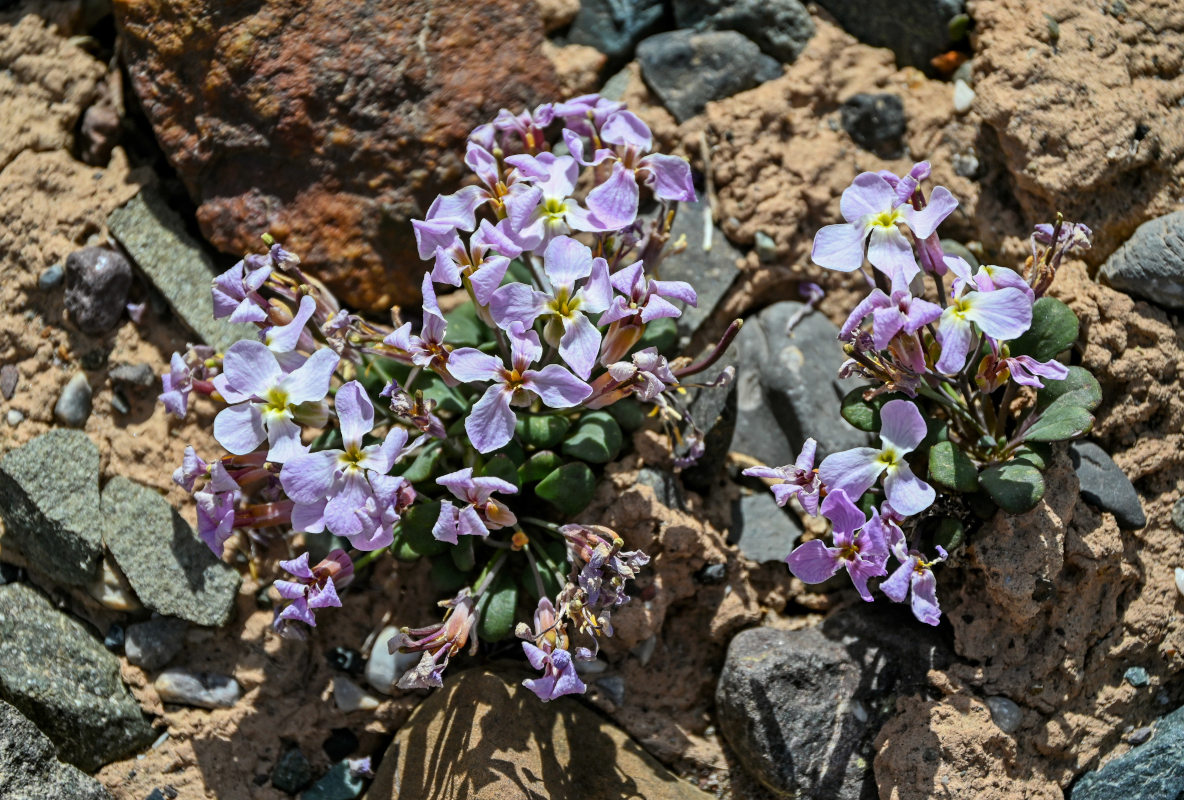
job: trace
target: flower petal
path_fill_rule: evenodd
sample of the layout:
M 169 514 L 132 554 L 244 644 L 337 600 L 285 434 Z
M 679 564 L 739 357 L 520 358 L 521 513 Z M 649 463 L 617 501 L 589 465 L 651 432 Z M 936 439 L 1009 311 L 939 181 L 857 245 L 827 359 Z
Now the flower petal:
M 513 436 L 516 418 L 510 406 L 511 393 L 500 385 L 494 385 L 489 387 L 485 393 L 473 406 L 469 416 L 465 422 L 465 429 L 473 446 L 481 453 L 489 453 L 507 444 Z M 558 365 L 550 365 L 559 369 Z
M 841 489 L 851 497 L 858 498 L 871 487 L 886 466 L 879 459 L 881 450 L 865 446 L 828 455 L 819 466 L 819 474 L 822 481 L 831 492 Z
M 906 203 L 901 206 L 902 216 L 918 239 L 925 239 L 932 235 L 940 224 L 958 207 L 958 201 L 949 190 L 942 186 L 938 186 L 933 189 L 928 203 L 924 209 L 917 211 L 910 205 Z
M 963 300 L 969 307 L 965 314 L 966 319 L 976 324 L 989 336 L 1000 341 L 1018 338 L 1031 327 L 1033 302 L 1021 289 L 1007 287 L 988 292 L 971 292 Z
M 902 454 L 912 452 L 924 438 L 927 432 L 927 427 L 921 414 L 914 404 L 907 400 L 898 399 L 887 402 L 881 409 L 881 424 L 880 437 L 882 442 Z M 911 512 L 905 512 L 893 503 L 894 508 L 907 515 Z
M 843 193 L 840 202 L 840 209 L 844 219 L 851 223 L 859 222 L 868 215 L 876 215 L 893 209 L 897 204 L 897 197 L 892 185 L 879 174 L 870 172 L 865 172 L 858 175 Z
M 474 348 L 465 347 L 454 350 L 449 354 L 447 365 L 449 373 L 457 380 L 464 383 L 494 380 L 500 376 L 504 366 L 500 359 L 494 356 L 480 352 Z
M 842 223 L 824 226 L 816 233 L 810 257 L 816 264 L 825 268 L 848 272 L 861 268 L 864 261 L 864 245 L 866 233 L 863 227 L 855 224 Z
M 589 378 L 601 346 L 601 332 L 586 316 L 578 312 L 564 320 L 564 332 L 560 340 L 559 353 L 575 374 L 583 379 Z
M 339 361 L 339 356 L 331 350 L 323 347 L 312 354 L 303 365 L 283 379 L 279 385 L 287 392 L 289 405 L 323 400 L 328 392 L 330 381 Z
M 905 600 L 909 591 L 913 571 L 918 559 L 914 556 L 909 556 L 888 578 L 879 585 L 879 589 L 891 600 L 898 603 Z
M 335 397 L 335 405 L 338 417 L 341 436 L 346 448 L 360 448 L 364 436 L 374 428 L 374 407 L 359 381 L 354 380 L 346 383 L 339 388 Z
M 578 404 L 592 394 L 592 387 L 561 366 L 554 363 L 536 371 L 529 371 L 524 374 L 523 387 L 537 394 L 548 407 L 555 408 L 568 408 Z
M 637 216 L 639 201 L 639 191 L 634 172 L 619 162 L 615 162 L 608 179 L 590 191 L 585 202 L 590 214 L 590 221 L 594 224 L 593 231 L 608 231 L 620 229 L 632 224 Z
M 920 271 L 915 259 L 911 244 L 896 225 L 887 228 L 878 226 L 871 228 L 867 258 L 872 265 L 890 277 L 900 274 L 907 285 Z
M 297 503 L 310 504 L 324 501 L 330 491 L 334 478 L 338 458 L 343 451 L 337 450 L 324 450 L 300 455 L 285 462 L 280 475 L 280 481 L 286 495 Z
M 282 377 L 282 371 L 273 353 L 261 342 L 250 340 L 241 340 L 233 344 L 226 352 L 221 373 L 224 378 L 222 385 L 233 391 L 233 395 L 228 395 L 223 391 L 224 396 L 230 403 L 251 397 L 262 398 Z
M 834 550 L 826 547 L 821 540 L 815 539 L 798 546 L 786 559 L 791 573 L 804 582 L 810 584 L 822 583 L 834 575 L 839 569 L 841 564 Z
M 933 504 L 936 494 L 934 488 L 916 476 L 906 462 L 901 462 L 888 469 L 883 482 L 886 498 L 893 508 L 901 514 L 908 516 L 920 513 Z
M 261 412 L 254 404 L 245 403 L 224 408 L 214 419 L 214 437 L 226 450 L 236 455 L 243 455 L 253 452 L 266 438 L 266 433 L 263 425 Z

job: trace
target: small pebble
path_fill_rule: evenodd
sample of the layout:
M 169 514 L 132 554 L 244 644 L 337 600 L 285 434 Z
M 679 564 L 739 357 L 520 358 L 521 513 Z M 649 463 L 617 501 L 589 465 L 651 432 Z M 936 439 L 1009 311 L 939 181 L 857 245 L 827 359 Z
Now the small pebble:
M 649 637 L 633 648 L 631 649 L 631 653 L 635 656 L 643 667 L 647 665 L 652 657 L 656 648 L 657 640 L 656 634 Z
M 156 617 L 149 620 L 133 624 L 128 627 L 126 634 L 125 652 L 129 662 L 134 665 L 150 671 L 163 667 L 176 656 L 184 644 L 188 626 L 184 621 L 167 617 Z
M 160 788 L 155 788 L 150 794 L 146 796 L 145 800 L 167 800 L 166 796 Z
M 155 387 L 158 381 L 151 365 L 145 363 L 133 364 L 119 364 L 111 368 L 108 372 L 108 376 L 113 383 L 121 383 L 131 386 L 146 387 Z
M 974 85 L 973 76 L 973 60 L 968 60 L 959 66 L 952 75 L 952 80 L 956 81 L 960 80 L 970 86 Z
M 754 243 L 755 251 L 760 262 L 765 263 L 772 262 L 776 257 L 776 247 L 775 242 L 772 237 L 762 231 L 757 231 L 754 237 Z
M 1179 593 L 1184 597 L 1184 568 L 1177 567 L 1174 571 L 1175 584 Z
M 301 795 L 301 800 L 353 800 L 361 795 L 364 787 L 364 783 L 362 778 L 353 774 L 347 761 L 342 761 L 333 765 L 327 773 Z
M 699 583 L 707 585 L 713 585 L 723 582 L 726 578 L 726 565 L 721 563 L 706 565 L 693 576 Z
M 19 380 L 19 369 L 13 364 L 6 364 L 0 368 L 0 394 L 6 400 L 10 400 L 13 396 Z
M 130 406 L 120 391 L 117 389 L 112 391 L 110 402 L 112 409 L 117 413 L 123 415 L 129 414 Z
M 955 111 L 959 113 L 964 113 L 969 110 L 975 98 L 975 93 L 968 83 L 962 80 L 957 80 L 954 85 L 953 103 Z
M 122 626 L 113 623 L 108 629 L 104 638 L 104 646 L 109 650 L 116 653 L 120 652 L 125 646 L 125 632 Z
M 616 706 L 624 706 L 626 688 L 624 678 L 619 675 L 609 675 L 597 680 L 596 684 Z
M 1140 745 L 1146 742 L 1151 736 L 1154 730 L 1152 726 L 1145 726 L 1134 730 L 1128 736 L 1128 742 L 1133 745 Z
M 1150 682 L 1150 678 L 1147 670 L 1141 667 L 1135 666 L 1127 669 L 1124 674 L 1124 680 L 1132 686 L 1138 688 L 1147 686 Z
M 16 409 L 9 409 L 6 415 L 6 419 L 9 426 L 14 427 L 18 426 L 25 418 L 24 414 L 20 411 Z
M 98 578 L 87 586 L 87 592 L 105 607 L 113 610 L 126 612 L 138 610 L 142 607 L 123 575 L 114 567 L 108 559 L 104 558 L 101 564 L 101 572 Z
M 374 689 L 385 694 L 394 693 L 398 679 L 421 659 L 421 653 L 388 653 L 388 642 L 399 634 L 399 629 L 393 626 L 388 626 L 381 631 L 375 640 L 366 663 L 365 674 L 366 682 Z
M 38 288 L 43 291 L 49 291 L 55 288 L 61 284 L 64 277 L 64 268 L 63 264 L 59 262 L 50 266 L 41 273 L 38 279 Z
M 980 165 L 979 159 L 972 153 L 961 153 L 953 156 L 952 161 L 955 173 L 961 177 L 972 178 L 978 173 Z
M 1017 730 L 1022 722 L 1022 711 L 1018 705 L 1009 698 L 1002 696 L 993 696 L 985 699 L 990 710 L 993 722 L 1005 733 L 1011 733 Z
M 64 303 L 73 324 L 86 334 L 102 334 L 115 327 L 124 311 L 133 276 L 130 264 L 122 254 L 113 250 L 91 246 L 69 254 L 65 264 L 65 290 Z
M 1184 532 L 1184 496 L 1174 504 L 1171 514 L 1171 518 L 1178 530 Z
M 605 672 L 608 668 L 608 664 L 599 658 L 595 658 L 588 661 L 578 659 L 574 661 L 576 672 L 581 675 L 593 675 Z
M 289 794 L 295 794 L 309 784 L 312 779 L 312 767 L 307 758 L 298 747 L 292 747 L 283 754 L 277 762 L 271 773 L 271 782 L 274 787 Z
M 196 672 L 178 668 L 164 670 L 155 680 L 154 686 L 162 702 L 214 709 L 232 707 L 242 695 L 242 689 L 234 678 L 214 673 Z
M 92 409 L 92 391 L 85 373 L 78 372 L 69 381 L 64 388 L 54 408 L 54 415 L 57 420 L 64 425 L 74 427 L 83 427 L 88 419 Z
M 337 674 L 332 679 L 333 694 L 335 703 L 340 710 L 346 713 L 359 710 L 372 710 L 378 707 L 380 703 L 379 699 L 368 693 L 357 684 L 348 678 Z

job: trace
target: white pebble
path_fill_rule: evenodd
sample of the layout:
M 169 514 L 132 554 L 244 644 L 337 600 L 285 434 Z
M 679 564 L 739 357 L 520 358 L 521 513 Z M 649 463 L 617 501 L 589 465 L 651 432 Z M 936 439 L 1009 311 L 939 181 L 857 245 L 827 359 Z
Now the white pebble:
M 6 416 L 7 422 L 9 426 L 14 427 L 18 426 L 25 418 L 22 412 L 16 409 L 9 409 Z
M 111 563 L 108 559 L 104 558 L 101 564 L 101 573 L 99 577 L 87 586 L 87 592 L 105 607 L 113 610 L 126 612 L 138 610 L 142 607 L 124 576 Z
M 198 673 L 183 669 L 174 668 L 163 671 L 154 682 L 154 686 L 162 702 L 214 709 L 232 707 L 242 695 L 242 689 L 235 679 L 229 676 L 212 673 Z
M 397 682 L 406 671 L 418 663 L 423 654 L 417 652 L 389 654 L 388 643 L 399 634 L 399 627 L 387 626 L 376 637 L 368 657 L 365 672 L 366 682 L 374 689 L 385 694 L 392 694 L 396 689 Z
M 335 703 L 341 711 L 348 712 L 359 710 L 372 710 L 378 707 L 380 703 L 378 699 L 344 676 L 334 676 L 332 680 L 333 695 Z
M 959 113 L 964 113 L 969 110 L 975 98 L 975 92 L 965 81 L 957 80 L 954 85 L 954 89 L 953 102 L 955 110 Z
M 1176 567 L 1174 571 L 1175 584 L 1179 593 L 1184 596 L 1184 568 Z

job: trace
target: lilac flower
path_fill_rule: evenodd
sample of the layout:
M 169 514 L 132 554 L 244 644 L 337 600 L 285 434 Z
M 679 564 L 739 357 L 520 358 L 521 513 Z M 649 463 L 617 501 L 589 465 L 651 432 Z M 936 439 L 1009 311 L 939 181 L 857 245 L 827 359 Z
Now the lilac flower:
M 1035 300 L 1034 291 L 1024 278 L 1012 269 L 994 265 L 984 264 L 974 273 L 974 283 L 980 291 L 990 291 L 1003 288 L 1015 288 L 1024 292 L 1031 300 Z
M 902 332 L 910 336 L 942 316 L 941 306 L 912 296 L 907 286 L 893 288 L 891 296 L 876 288 L 856 306 L 840 330 L 840 338 L 845 340 L 849 338 L 852 332 L 870 314 L 873 319 L 873 345 L 878 350 L 886 349 L 893 338 Z
M 837 573 L 840 568 L 845 568 L 861 597 L 870 603 L 873 599 L 866 585 L 870 578 L 885 575 L 888 549 L 882 538 L 877 535 L 877 531 L 866 526 L 867 518 L 851 501 L 842 488 L 831 490 L 821 505 L 822 515 L 832 522 L 834 546 L 828 547 L 818 538 L 799 545 L 786 559 L 792 573 L 804 582 L 812 584 L 824 582 Z
M 625 107 L 623 103 L 609 100 L 597 94 L 586 94 L 553 106 L 555 116 L 563 119 L 567 127 L 579 134 L 589 136 L 604 125 L 608 118 Z
M 548 244 L 554 237 L 574 231 L 602 232 L 620 229 L 632 223 L 636 218 L 638 198 L 636 185 L 630 172 L 617 162 L 608 178 L 589 192 L 585 200 L 586 209 L 572 197 L 579 172 L 578 165 L 572 157 L 543 153 L 538 156 L 523 155 L 507 157 L 506 161 L 528 175 L 539 175 L 531 189 L 507 198 L 506 207 L 511 229 L 516 232 L 516 241 L 525 250 L 536 250 Z
M 590 161 L 583 158 L 583 142 L 575 130 L 564 130 L 563 139 L 576 160 L 586 166 L 599 164 L 609 158 L 615 158 L 614 169 L 619 163 L 623 168 L 621 173 L 633 186 L 625 190 L 635 197 L 638 179 L 648 185 L 658 199 L 665 200 L 693 202 L 696 198 L 689 164 L 680 157 L 654 153 L 647 155 L 652 145 L 652 135 L 647 125 L 632 112 L 620 110 L 607 117 L 598 135 L 602 142 L 614 146 L 616 150 L 598 149 Z
M 175 470 L 173 476 L 173 481 L 187 492 L 192 493 L 194 484 L 197 478 L 208 476 L 209 472 L 209 464 L 197 455 L 195 449 L 191 446 L 187 446 L 183 456 L 182 465 Z
M 406 420 L 419 430 L 437 439 L 445 439 L 446 431 L 442 421 L 433 413 L 437 405 L 436 401 L 424 398 L 422 392 L 418 391 L 412 395 L 398 385 L 397 381 L 393 380 L 380 392 L 379 396 L 389 398 L 391 410 L 395 415 Z
M 936 493 L 932 487 L 915 476 L 904 457 L 915 449 L 925 437 L 927 430 L 924 420 L 914 404 L 906 400 L 899 399 L 887 402 L 881 409 L 881 447 L 860 447 L 830 455 L 822 462 L 819 472 L 822 482 L 831 491 L 842 490 L 849 496 L 858 498 L 871 487 L 882 474 L 886 499 L 896 511 L 907 516 L 919 513 L 933 503 Z
M 305 551 L 297 559 L 279 562 L 280 567 L 295 577 L 296 581 L 276 580 L 274 585 L 282 598 L 293 601 L 279 613 L 278 619 L 304 622 L 310 626 L 316 626 L 314 611 L 322 608 L 342 606 L 336 590 L 346 587 L 352 579 L 354 570 L 352 561 L 342 549 L 334 549 L 324 559 L 311 569 L 308 564 L 309 554 Z
M 560 355 L 580 378 L 585 379 L 590 375 L 600 349 L 602 333 L 587 315 L 601 312 L 608 308 L 612 295 L 607 265 L 603 258 L 593 258 L 588 246 L 566 236 L 553 238 L 544 253 L 544 272 L 550 283 L 550 291 L 539 291 L 520 283 L 507 284 L 493 294 L 490 307 L 493 317 L 499 326 L 508 330 L 516 321 L 528 329 L 540 315 L 548 318 L 545 333 L 550 344 L 558 347 Z
M 269 442 L 268 459 L 280 463 L 306 450 L 300 440 L 300 423 L 322 426 L 327 417 L 327 407 L 323 400 L 328 391 L 330 378 L 340 358 L 330 350 L 319 349 L 297 369 L 285 374 L 274 354 L 260 342 L 242 340 L 231 346 L 225 356 L 222 373 L 214 379 L 214 387 L 230 405 L 215 417 L 214 436 L 231 453 L 242 455 L 254 451 L 265 439 Z
M 765 466 L 752 467 L 744 470 L 742 475 L 782 481 L 770 487 L 778 506 L 785 506 L 790 498 L 796 496 L 807 514 L 817 515 L 819 508 L 819 498 L 821 483 L 814 465 L 817 443 L 815 439 L 809 437 L 805 442 L 795 464 L 773 468 Z
M 491 531 L 516 524 L 517 519 L 507 506 L 492 497 L 492 493 L 516 494 L 518 490 L 516 486 L 502 479 L 494 477 L 473 477 L 473 468 L 465 468 L 436 479 L 437 483 L 445 487 L 457 498 L 466 503 L 458 509 L 450 500 L 442 500 L 439 515 L 433 529 L 433 536 L 438 540 L 458 544 L 458 534 L 485 537 Z
M 471 442 L 480 453 L 487 453 L 506 445 L 514 435 L 515 418 L 511 405 L 528 405 L 532 393 L 550 408 L 566 408 L 575 406 L 591 394 L 592 388 L 558 364 L 550 364 L 537 371 L 528 368 L 541 357 L 543 351 L 536 332 L 526 330 L 519 322 L 510 326 L 511 367 L 507 368 L 500 359 L 471 348 L 458 348 L 449 355 L 448 371 L 460 382 L 493 381 L 485 393 L 474 405 L 465 423 L 465 428 Z
M 278 355 L 288 353 L 294 350 L 299 342 L 309 320 L 315 312 L 317 306 L 315 298 L 305 294 L 300 301 L 296 315 L 286 325 L 275 325 L 267 327 L 260 331 L 260 339 L 270 350 Z M 305 336 L 306 341 L 311 345 L 311 337 Z
M 210 481 L 204 489 L 193 493 L 196 506 L 199 536 L 217 557 L 222 557 L 225 542 L 231 535 L 235 526 L 236 505 L 242 496 L 241 488 L 230 476 L 220 461 L 214 461 L 209 468 Z
M 159 397 L 160 402 L 164 405 L 167 411 L 182 419 L 186 416 L 189 396 L 194 388 L 194 376 L 193 372 L 182 356 L 174 351 L 170 360 L 170 371 L 162 376 L 162 393 Z
M 412 363 L 418 366 L 432 370 L 448 383 L 455 384 L 444 368 L 448 357 L 449 348 L 445 343 L 447 322 L 439 308 L 431 276 L 425 274 L 422 284 L 423 325 L 420 335 L 411 334 L 411 323 L 407 322 L 384 339 L 384 343 L 390 345 L 410 354 Z
M 842 271 L 854 271 L 863 265 L 865 243 L 868 262 L 891 278 L 900 273 L 906 286 L 920 271 L 910 243 L 899 226 L 906 223 L 916 239 L 925 239 L 934 233 L 938 226 L 957 206 L 957 201 L 945 187 L 935 187 L 927 207 L 919 211 L 899 196 L 893 185 L 880 174 L 865 172 L 856 177 L 851 186 L 843 192 L 840 207 L 846 223 L 824 226 L 815 236 L 812 253 L 813 260 L 821 266 Z
M 660 318 L 677 318 L 682 311 L 669 300 L 676 300 L 691 306 L 697 306 L 697 296 L 690 284 L 682 281 L 649 280 L 645 275 L 643 261 L 638 261 L 612 274 L 609 279 L 612 286 L 620 295 L 614 296 L 608 308 L 599 319 L 598 326 L 602 328 L 611 324 L 601 354 L 601 363 L 607 365 L 621 359 L 639 339 L 648 323 Z
M 1058 381 L 1063 380 L 1068 376 L 1068 368 L 1055 360 L 1040 362 L 1028 355 L 1010 356 L 1001 359 L 1001 363 L 1008 369 L 1011 377 L 1017 384 L 1037 388 L 1044 388 L 1044 384 L 1039 378 L 1046 378 Z
M 911 609 L 914 615 L 920 622 L 933 626 L 939 625 L 941 613 L 936 593 L 936 580 L 931 568 L 935 564 L 946 560 L 948 553 L 940 546 L 936 547 L 940 557 L 933 561 L 925 561 L 917 550 L 907 550 L 903 538 L 892 547 L 893 555 L 902 563 L 879 587 L 894 602 L 903 602 L 911 591 Z
M 640 569 L 650 562 L 650 557 L 640 550 L 622 551 L 625 541 L 612 531 L 601 526 L 577 525 L 565 525 L 559 529 L 568 542 L 569 559 L 573 565 L 583 564 L 577 578 L 580 589 L 585 593 L 585 603 L 590 607 L 615 606 L 627 603 L 626 585 L 629 580 L 635 579 Z
M 212 292 L 215 318 L 228 318 L 233 323 L 260 322 L 267 320 L 267 302 L 257 293 L 272 273 L 272 264 L 261 255 L 249 255 L 213 280 Z
M 630 361 L 619 361 L 608 365 L 606 372 L 596 378 L 592 385 L 593 395 L 584 402 L 584 407 L 592 409 L 607 407 L 631 394 L 644 402 L 652 402 L 669 388 L 678 385 L 678 380 L 672 371 L 666 358 L 658 353 L 657 348 L 649 347 L 633 354 Z
M 482 220 L 478 228 L 469 239 L 467 247 L 455 231 L 437 241 L 434 251 L 434 266 L 430 276 L 433 281 L 459 287 L 468 284 L 479 306 L 487 306 L 492 294 L 500 284 L 512 259 L 521 254 L 522 248 L 515 242 L 507 220 L 503 220 L 494 225 L 487 220 Z M 421 241 L 421 256 L 424 252 L 425 242 Z
M 334 534 L 345 537 L 358 549 L 369 551 L 388 546 L 393 540 L 393 526 L 399 519 L 397 512 L 398 493 L 405 481 L 387 475 L 396 462 L 406 454 L 407 430 L 393 426 L 383 442 L 364 446 L 363 439 L 374 428 L 374 408 L 360 382 L 350 380 L 337 391 L 335 402 L 344 449 L 330 449 L 294 455 L 284 465 L 279 479 L 284 490 L 294 502 L 293 525 L 300 530 L 318 532 L 327 528 Z
M 397 686 L 402 689 L 427 688 L 442 686 L 442 675 L 452 657 L 464 647 L 477 620 L 474 598 L 467 586 L 452 599 L 439 604 L 447 609 L 442 622 L 419 629 L 404 629 L 388 643 L 389 652 L 422 652 L 423 656 L 417 665 L 405 673 L 398 682 Z M 477 643 L 475 637 L 473 644 L 474 651 Z
M 900 524 L 907 518 L 894 510 L 888 502 L 881 503 L 880 510 L 873 508 L 871 517 L 865 527 L 870 531 L 874 531 L 875 535 L 883 539 L 890 549 L 894 547 L 905 538 Z
M 967 290 L 972 284 L 968 265 L 960 258 L 948 257 L 944 260 L 948 268 L 958 276 L 949 304 L 942 313 L 938 324 L 937 337 L 942 349 L 935 370 L 945 374 L 957 373 L 964 367 L 967 355 L 973 343 L 976 328 L 997 342 L 1014 339 L 1023 334 L 1031 325 L 1033 300 L 1029 292 L 1013 287 L 1007 287 L 990 290 Z
M 543 671 L 543 676 L 524 680 L 522 684 L 545 702 L 567 694 L 583 694 L 587 687 L 580 679 L 575 669 L 572 655 L 568 648 L 568 639 L 552 604 L 548 597 L 541 598 L 534 614 L 534 630 L 523 637 L 534 640 L 522 642 L 524 653 L 534 669 Z

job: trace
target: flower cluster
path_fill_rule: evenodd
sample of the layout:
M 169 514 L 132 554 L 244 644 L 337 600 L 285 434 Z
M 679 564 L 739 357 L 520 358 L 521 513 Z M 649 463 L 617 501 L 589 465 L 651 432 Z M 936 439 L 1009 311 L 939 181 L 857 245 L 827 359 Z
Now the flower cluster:
M 214 315 L 256 329 L 222 353 L 197 347 L 173 356 L 160 401 L 183 418 L 195 392 L 221 404 L 212 433 L 228 454 L 207 463 L 190 448 L 174 479 L 195 496 L 201 538 L 219 555 L 232 543 L 253 557 L 278 540 L 291 545 L 318 535 L 331 537 L 336 549 L 313 567 L 307 552 L 277 565 L 290 576 L 274 583 L 285 604 L 276 613 L 276 628 L 289 636 L 316 624 L 315 611 L 338 606 L 358 570 L 385 554 L 438 559 L 458 576 L 441 623 L 404 631 L 391 646 L 423 657 L 399 682 L 404 688 L 436 686 L 451 658 L 479 639 L 493 641 L 512 633 L 520 594 L 535 596 L 534 626 L 525 626 L 525 655 L 543 676 L 526 684 L 544 700 L 585 689 L 574 670 L 574 660 L 594 658 L 614 608 L 629 600 L 625 586 L 649 560 L 610 531 L 570 523 L 591 499 L 596 467 L 614 458 L 646 402 L 668 411 L 677 401 L 670 390 L 717 359 L 735 330 L 698 365 L 661 351 L 659 332 L 698 298 L 689 283 L 659 279 L 678 202 L 696 199 L 688 163 L 654 151 L 649 128 L 622 105 L 591 95 L 517 114 L 505 111 L 470 134 L 464 160 L 472 176 L 457 192 L 438 197 L 413 227 L 420 257 L 431 264 L 422 280 L 422 308 L 389 328 L 349 312 L 300 267 L 299 258 L 267 238 L 268 252 L 247 256 L 213 282 Z M 572 649 L 569 629 L 592 646 Z
M 904 177 L 885 172 L 860 174 L 842 195 L 840 208 L 846 222 L 823 227 L 816 235 L 811 257 L 820 266 L 846 272 L 863 270 L 871 291 L 851 311 L 838 336 L 848 357 L 839 374 L 868 382 L 845 397 L 841 413 L 854 426 L 878 435 L 878 444 L 830 454 L 815 468 L 816 441 L 809 439 L 794 465 L 750 468 L 744 474 L 767 480 L 780 506 L 796 498 L 805 513 L 824 517 L 830 523 L 832 544 L 816 538 L 799 545 L 786 559 L 792 573 L 806 583 L 821 583 L 845 568 L 862 599 L 873 601 L 869 581 L 883 577 L 877 588 L 893 602 L 909 600 L 916 618 L 936 626 L 941 616 L 932 566 L 946 560 L 964 535 L 966 524 L 988 512 L 980 498 L 1009 513 L 1022 513 L 1039 502 L 1045 489 L 1041 473 L 1051 456 L 1048 443 L 1082 436 L 1090 428 L 1101 391 L 1089 372 L 1057 360 L 1078 339 L 1077 319 L 1064 303 L 1044 295 L 1066 253 L 1089 246 L 1090 231 L 1084 225 L 1062 222 L 1037 228 L 1032 239 L 1033 255 L 1020 271 L 993 265 L 977 266 L 944 251 L 936 228 L 958 207 L 955 197 L 939 185 L 927 197 L 923 189 L 931 167 L 920 162 Z

